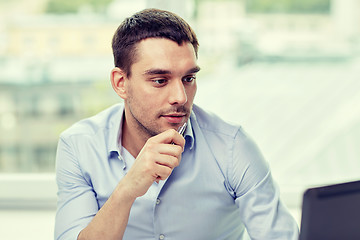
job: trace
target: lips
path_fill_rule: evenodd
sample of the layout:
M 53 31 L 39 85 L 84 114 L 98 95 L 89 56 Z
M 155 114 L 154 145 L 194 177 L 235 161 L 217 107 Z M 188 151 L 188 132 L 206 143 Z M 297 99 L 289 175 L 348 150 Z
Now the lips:
M 177 123 L 182 123 L 184 120 L 186 116 L 186 114 L 184 113 L 173 113 L 169 114 L 161 115 L 164 119 L 166 119 L 167 122 L 172 123 L 179 124 Z

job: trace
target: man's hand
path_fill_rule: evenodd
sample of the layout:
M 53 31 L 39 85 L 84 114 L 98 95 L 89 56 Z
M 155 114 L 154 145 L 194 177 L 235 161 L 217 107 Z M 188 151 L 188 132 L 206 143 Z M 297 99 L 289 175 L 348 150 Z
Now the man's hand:
M 129 217 L 131 207 L 136 198 L 145 194 L 154 181 L 165 180 L 171 173 L 174 168 L 179 165 L 184 147 L 185 143 L 185 139 L 180 134 L 174 130 L 168 130 L 149 139 L 148 140 L 138 155 L 133 165 L 124 178 L 120 181 L 115 190 L 87 227 L 82 230 L 78 236 L 78 240 L 87 239 L 121 239 L 124 233 Z
M 133 165 L 121 182 L 121 185 L 126 187 L 128 195 L 135 199 L 145 194 L 154 181 L 164 180 L 169 177 L 173 169 L 179 165 L 181 159 L 181 155 L 184 149 L 185 140 L 177 131 L 170 129 L 166 131 L 148 139 L 144 146 L 138 155 Z

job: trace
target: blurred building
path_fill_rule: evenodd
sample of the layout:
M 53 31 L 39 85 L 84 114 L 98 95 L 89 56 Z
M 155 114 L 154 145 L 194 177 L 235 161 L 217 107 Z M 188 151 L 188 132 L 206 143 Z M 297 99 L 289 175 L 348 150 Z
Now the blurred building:
M 329 8 L 323 13 L 305 12 L 298 13 L 274 12 L 270 13 L 262 12 L 247 12 L 246 1 L 229 0 L 227 1 L 198 1 L 196 12 L 196 21 L 194 25 L 200 41 L 200 57 L 212 59 L 217 58 L 223 58 L 227 56 L 237 56 L 237 60 L 240 65 L 253 61 L 307 61 L 340 60 L 357 55 L 360 51 L 360 2 L 356 0 L 329 0 Z
M 95 16 L 80 16 L 70 15 L 66 16 L 45 15 L 12 19 L 8 21 L 5 29 L 6 39 L 6 47 L 0 58 L 0 132 L 0 170 L 7 172 L 23 172 L 54 171 L 54 156 L 59 133 L 71 124 L 81 118 L 93 113 L 115 101 L 115 97 L 112 93 L 108 77 L 112 67 L 111 40 L 112 35 L 118 25 L 118 21 L 111 21 L 103 17 Z
M 247 55 L 243 56 L 242 52 L 247 53 L 246 48 L 251 47 L 254 57 L 261 58 L 265 60 L 299 61 L 336 60 L 352 57 L 358 55 L 360 51 L 360 2 L 355 0 L 342 1 L 340 0 L 330 0 L 330 6 L 327 12 L 320 13 L 247 13 L 245 24 L 251 26 L 251 28 L 244 26 L 238 32 L 238 49 L 240 62 L 246 60 L 249 56 Z M 252 28 L 252 35 L 245 34 Z

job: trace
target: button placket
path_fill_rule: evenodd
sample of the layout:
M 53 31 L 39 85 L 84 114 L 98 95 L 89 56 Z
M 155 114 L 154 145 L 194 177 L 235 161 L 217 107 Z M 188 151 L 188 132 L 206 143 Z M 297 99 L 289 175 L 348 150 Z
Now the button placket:
M 157 233 L 158 237 L 159 240 L 163 240 L 166 239 L 166 235 L 164 233 L 164 229 L 161 227 L 159 227 L 163 225 L 162 224 L 158 224 L 156 223 L 161 222 L 161 218 L 159 217 L 157 211 L 158 213 L 159 208 L 161 208 L 162 201 L 165 200 L 160 197 L 161 195 L 161 191 L 164 185 L 166 184 L 167 180 L 167 179 L 164 181 L 160 181 L 160 183 L 156 185 L 156 188 L 155 188 L 157 191 L 156 197 L 154 203 L 154 228 L 155 226 L 154 232 Z

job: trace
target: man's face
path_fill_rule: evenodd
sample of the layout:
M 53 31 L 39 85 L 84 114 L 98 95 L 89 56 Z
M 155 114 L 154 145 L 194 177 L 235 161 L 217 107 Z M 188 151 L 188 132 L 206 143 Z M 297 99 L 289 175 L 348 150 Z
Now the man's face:
M 173 41 L 161 38 L 148 38 L 138 43 L 136 53 L 136 60 L 131 67 L 131 77 L 125 79 L 125 87 L 126 91 L 125 106 L 127 112 L 126 121 L 132 121 L 132 125 L 150 136 L 156 135 L 170 128 L 176 129 L 189 119 L 192 108 L 193 102 L 197 87 L 196 84 L 196 73 L 200 70 L 196 63 L 196 58 L 193 46 L 187 42 L 180 45 Z

